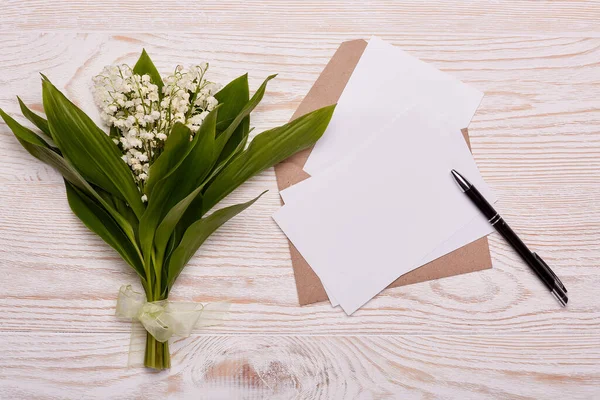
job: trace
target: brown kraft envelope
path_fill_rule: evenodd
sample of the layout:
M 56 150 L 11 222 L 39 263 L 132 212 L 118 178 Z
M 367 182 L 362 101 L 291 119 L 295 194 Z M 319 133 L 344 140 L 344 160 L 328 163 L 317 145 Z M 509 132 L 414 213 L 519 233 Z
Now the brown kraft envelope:
M 319 108 L 337 103 L 340 96 L 346 85 L 367 44 L 365 40 L 355 40 L 342 43 L 295 112 L 291 119 L 292 120 Z M 487 238 L 484 237 L 403 275 L 393 282 L 389 287 L 395 287 L 492 268 L 492 264 Z M 318 277 L 291 242 L 289 242 L 291 257 L 300 305 L 305 305 L 327 300 L 327 295 Z M 280 191 L 289 187 L 309 177 L 307 173 L 303 171 L 303 167 L 312 149 L 306 149 L 275 166 L 278 187 Z M 467 143 L 470 147 L 468 133 L 465 128 L 462 132 Z

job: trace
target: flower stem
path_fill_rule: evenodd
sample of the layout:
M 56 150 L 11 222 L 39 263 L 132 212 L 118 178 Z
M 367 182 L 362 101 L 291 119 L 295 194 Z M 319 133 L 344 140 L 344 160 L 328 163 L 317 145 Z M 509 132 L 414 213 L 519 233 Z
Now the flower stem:
M 144 363 L 145 367 L 152 368 L 158 370 L 168 369 L 171 365 L 170 360 L 170 353 L 168 344 L 168 340 L 164 343 L 157 340 L 147 331 L 146 345 Z M 149 302 L 166 299 L 166 296 L 161 296 L 160 291 L 160 285 L 156 290 L 155 294 L 152 289 L 154 283 L 158 281 L 155 276 L 153 280 L 150 280 L 146 294 L 147 299 Z M 155 269 L 152 264 L 153 256 L 147 266 L 147 273 L 151 276 L 156 273 Z
M 170 354 L 169 349 L 168 342 L 162 343 L 158 341 L 149 333 L 147 333 L 146 346 L 145 358 L 144 363 L 145 367 L 161 370 L 170 368 L 171 365 L 170 360 Z

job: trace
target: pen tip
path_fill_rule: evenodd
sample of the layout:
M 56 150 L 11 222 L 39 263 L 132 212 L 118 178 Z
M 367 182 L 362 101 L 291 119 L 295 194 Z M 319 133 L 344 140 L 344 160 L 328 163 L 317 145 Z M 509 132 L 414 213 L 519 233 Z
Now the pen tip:
M 456 182 L 463 192 L 471 188 L 471 186 L 470 182 L 454 169 L 451 169 L 451 174 Z

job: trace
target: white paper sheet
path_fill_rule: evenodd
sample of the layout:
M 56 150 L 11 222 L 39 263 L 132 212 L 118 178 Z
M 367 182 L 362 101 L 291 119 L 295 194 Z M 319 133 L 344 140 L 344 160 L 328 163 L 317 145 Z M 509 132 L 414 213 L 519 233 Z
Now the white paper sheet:
M 483 219 L 485 228 L 480 237 L 490 233 L 492 228 L 460 191 L 449 174 L 453 167 L 473 182 L 487 198 L 492 199 L 491 192 L 483 180 L 460 132 L 434 120 L 429 113 L 413 110 L 400 116 L 360 150 L 355 157 L 348 157 L 322 173 L 306 181 L 302 201 L 288 203 L 273 216 L 275 220 L 300 252 L 347 314 L 351 314 L 401 275 L 419 266 L 422 260 L 474 218 Z
M 442 243 L 420 261 L 417 267 L 424 265 L 453 251 L 475 241 L 492 232 L 489 222 L 483 218 L 474 218 L 456 232 L 448 239 Z M 310 185 L 311 177 L 280 192 L 280 194 L 285 204 L 288 204 L 303 201 L 304 196 L 308 195 L 315 189 L 315 185 Z M 324 283 L 324 288 L 333 308 L 340 304 Z M 361 162 L 358 154 L 361 150 L 353 150 L 347 157 L 354 160 L 355 164 Z M 496 197 L 493 193 L 489 193 L 487 200 L 493 203 L 497 201 Z M 428 112 L 426 107 L 422 107 L 419 112 L 423 113 Z M 456 130 L 456 133 L 462 137 L 462 133 Z M 335 163 L 334 165 L 329 168 L 335 168 Z M 336 173 L 344 173 L 340 171 Z
M 455 250 L 475 241 L 492 232 L 491 227 L 488 221 L 482 218 L 475 218 L 461 228 L 456 232 L 447 240 L 434 249 L 433 252 L 424 257 L 413 269 L 415 269 L 439 258 Z M 339 303 L 333 294 L 323 282 L 322 282 L 325 291 L 332 307 L 338 307 Z M 488 201 L 496 201 L 495 197 L 492 193 Z
M 453 251 L 477 240 L 491 233 L 491 226 L 487 220 L 483 218 L 474 218 L 464 226 L 454 233 L 450 238 L 443 242 L 430 253 L 422 259 L 415 268 L 422 266 Z M 298 201 L 302 201 L 303 192 L 299 190 L 302 183 L 309 180 L 305 180 L 281 192 L 280 193 L 285 203 Z M 332 306 L 337 307 L 339 303 L 333 294 L 322 281 L 326 293 Z M 493 202 L 497 201 L 496 196 L 491 192 L 487 200 Z M 291 192 L 291 188 L 296 188 Z
M 444 73 L 374 36 L 369 42 L 340 99 L 335 113 L 324 136 L 317 144 L 304 168 L 311 175 L 319 174 L 333 164 L 362 146 L 372 133 L 380 130 L 396 115 L 412 108 L 427 108 L 437 117 L 446 116 L 446 122 L 461 128 L 467 127 L 484 94 Z M 463 228 L 421 262 L 425 264 L 481 237 L 482 221 L 475 220 Z M 302 201 L 301 183 L 281 192 L 285 204 L 296 201 Z M 329 289 L 323 285 L 333 306 L 339 305 Z
M 398 114 L 411 108 L 423 104 L 435 111 L 433 117 L 445 117 L 446 122 L 453 126 L 464 128 L 468 126 L 483 96 L 481 92 L 470 86 L 376 37 L 372 37 L 369 42 L 341 96 L 333 116 L 323 136 L 316 144 L 303 169 L 312 176 L 319 174 L 328 166 L 338 161 L 353 149 L 361 146 L 366 139 L 374 133 L 379 131 Z

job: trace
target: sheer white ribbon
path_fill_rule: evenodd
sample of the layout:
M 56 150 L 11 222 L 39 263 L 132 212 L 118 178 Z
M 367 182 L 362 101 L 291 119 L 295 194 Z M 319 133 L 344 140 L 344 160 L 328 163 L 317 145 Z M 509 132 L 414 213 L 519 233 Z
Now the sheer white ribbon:
M 116 310 L 116 316 L 130 319 L 134 322 L 139 321 L 147 331 L 159 342 L 167 342 L 172 336 L 188 337 L 195 328 L 219 325 L 223 320 L 230 307 L 230 303 L 226 302 L 211 303 L 204 305 L 192 302 L 174 302 L 166 300 L 147 302 L 145 294 L 134 291 L 131 285 L 122 285 L 119 291 Z M 134 344 L 135 327 L 132 327 L 132 334 L 130 346 L 130 366 Z

